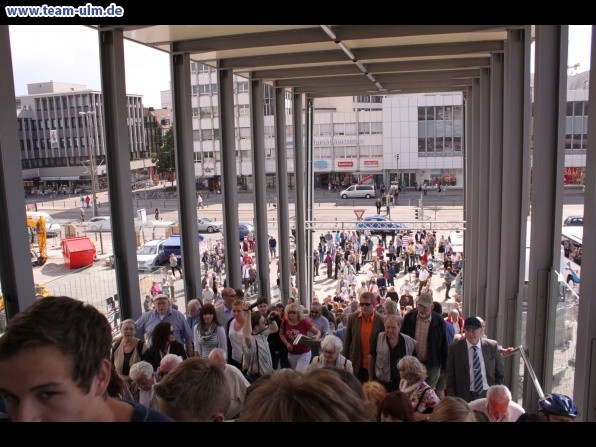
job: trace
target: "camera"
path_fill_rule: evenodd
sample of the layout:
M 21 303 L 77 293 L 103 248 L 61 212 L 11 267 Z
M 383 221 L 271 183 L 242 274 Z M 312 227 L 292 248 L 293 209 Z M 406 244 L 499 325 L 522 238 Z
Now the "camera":
M 256 302 L 254 303 L 252 303 L 249 307 L 249 308 L 251 311 L 258 306 L 258 303 Z

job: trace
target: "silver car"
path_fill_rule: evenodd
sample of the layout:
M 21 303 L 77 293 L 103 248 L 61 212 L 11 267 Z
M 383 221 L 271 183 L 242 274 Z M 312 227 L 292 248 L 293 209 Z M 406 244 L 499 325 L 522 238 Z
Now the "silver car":
M 220 232 L 223 226 L 223 222 L 219 222 L 213 221 L 207 218 L 198 218 L 197 221 L 198 227 L 198 231 L 201 232 L 213 233 L 214 232 Z

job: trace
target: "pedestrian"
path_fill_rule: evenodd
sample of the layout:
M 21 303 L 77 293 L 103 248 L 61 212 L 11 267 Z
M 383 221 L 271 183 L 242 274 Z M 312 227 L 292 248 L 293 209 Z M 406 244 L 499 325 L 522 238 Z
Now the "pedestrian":
M 155 208 L 155 220 L 159 220 L 160 211 L 157 205 Z
M 167 279 L 168 280 L 171 303 L 174 304 L 172 305 L 176 304 L 175 287 L 175 278 L 174 276 L 171 272 Z
M 176 271 L 177 269 L 180 274 L 181 279 L 182 277 L 182 273 L 181 269 L 178 264 L 178 260 L 176 255 L 173 253 L 171 253 L 169 258 L 169 262 L 171 269 L 172 274 L 175 278 L 175 269 Z
M 82 206 L 80 210 L 81 219 L 81 223 L 82 225 L 85 221 L 85 217 L 84 219 L 85 214 L 85 210 Z
M 85 201 L 87 209 L 88 208 L 90 208 L 90 202 L 91 200 L 89 196 L 86 196 Z
M 198 194 L 197 197 L 197 208 L 199 208 L 204 209 L 203 200 L 200 194 Z
M 85 197 L 84 199 L 83 195 L 80 196 L 81 207 L 84 207 L 85 205 Z
M 386 213 L 389 218 L 390 218 L 390 209 L 391 205 L 388 199 L 386 206 Z
M 381 211 L 381 199 L 379 198 L 377 198 L 376 203 L 377 215 L 379 215 Z

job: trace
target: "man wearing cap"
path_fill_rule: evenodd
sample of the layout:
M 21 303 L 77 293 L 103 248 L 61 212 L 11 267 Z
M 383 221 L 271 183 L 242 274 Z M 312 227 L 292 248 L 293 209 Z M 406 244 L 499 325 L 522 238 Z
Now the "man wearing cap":
M 498 342 L 482 337 L 482 323 L 477 317 L 469 317 L 464 320 L 464 338 L 454 342 L 449 346 L 447 366 L 447 386 L 446 391 L 448 396 L 457 396 L 469 402 L 476 399 L 485 398 L 488 387 L 502 383 L 504 374 L 504 366 L 503 357 L 498 348 Z
M 159 322 L 164 321 L 169 322 L 174 328 L 174 334 L 177 341 L 186 346 L 187 355 L 193 356 L 192 332 L 183 314 L 178 310 L 171 308 L 169 296 L 164 294 L 158 294 L 152 298 L 154 306 L 153 310 L 143 313 L 140 318 L 136 321 L 136 338 L 142 338 L 145 334 L 146 338 L 147 347 L 151 347 L 151 339 L 152 333 L 155 327 Z
M 440 376 L 440 372 L 446 368 L 448 347 L 446 329 L 444 320 L 442 316 L 432 311 L 434 303 L 429 293 L 423 292 L 419 296 L 416 303 L 416 308 L 405 315 L 402 324 L 400 332 L 409 336 L 417 342 L 416 350 L 414 355 L 426 366 L 427 372 L 426 382 L 434 389 Z

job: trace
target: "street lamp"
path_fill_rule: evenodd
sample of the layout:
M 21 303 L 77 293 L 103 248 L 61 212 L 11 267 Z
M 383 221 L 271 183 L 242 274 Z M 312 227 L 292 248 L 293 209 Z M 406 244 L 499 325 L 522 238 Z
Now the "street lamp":
M 91 172 L 91 185 L 93 201 L 93 210 L 94 216 L 98 216 L 98 212 L 96 192 L 96 176 L 95 155 L 93 149 L 93 144 L 94 139 L 90 136 L 91 130 L 90 115 L 96 116 L 94 111 L 88 111 L 86 112 L 79 112 L 79 115 L 84 116 L 85 122 L 86 144 L 87 149 L 89 156 L 89 168 Z

